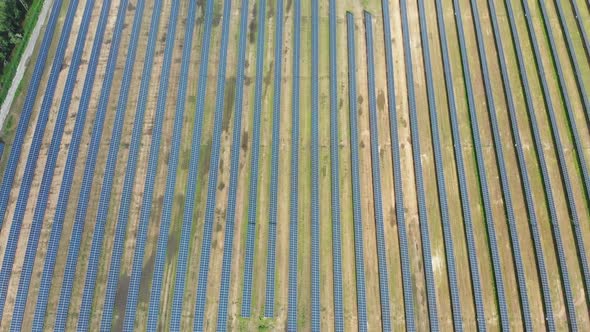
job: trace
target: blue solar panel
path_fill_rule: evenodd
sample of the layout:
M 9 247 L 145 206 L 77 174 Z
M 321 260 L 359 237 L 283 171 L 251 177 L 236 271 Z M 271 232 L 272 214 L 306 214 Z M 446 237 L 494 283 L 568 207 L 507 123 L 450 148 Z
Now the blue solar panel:
M 441 0 L 436 0 L 436 7 L 439 36 L 443 58 L 444 73 L 451 125 L 455 157 L 463 215 L 471 277 L 472 289 L 474 297 L 477 325 L 479 330 L 485 331 L 486 327 L 485 313 L 481 291 L 481 284 L 478 263 L 476 248 L 476 241 L 473 232 L 472 218 L 466 177 L 459 126 L 459 121 L 457 117 L 457 108 L 453 88 L 454 86 L 452 74 L 446 32 L 446 28 L 444 23 L 443 10 Z
M 411 49 L 409 34 L 408 12 L 405 0 L 401 0 L 400 5 L 402 24 L 403 39 L 405 58 L 405 66 L 409 107 L 411 136 L 415 178 L 418 202 L 418 208 L 420 223 L 420 230 L 422 241 L 422 249 L 428 307 L 430 322 L 430 328 L 433 330 L 438 330 L 438 318 L 436 302 L 436 293 L 433 273 L 429 231 L 423 180 L 420 143 L 417 110 L 415 96 Z
M 393 164 L 396 215 L 398 230 L 404 300 L 406 328 L 410 331 L 415 329 L 414 305 L 413 294 L 412 274 L 410 265 L 409 250 L 409 246 L 407 237 L 403 196 L 402 174 L 401 170 L 400 155 L 396 105 L 395 90 L 393 59 L 392 48 L 392 41 L 389 11 L 389 0 L 382 0 L 382 9 L 386 66 L 388 104 L 391 144 L 391 152 Z
M 581 36 L 584 48 L 585 53 L 587 58 L 590 58 L 590 40 L 588 36 L 588 32 L 583 23 L 583 17 L 580 11 L 578 3 L 574 0 L 570 0 L 570 3 L 573 8 L 574 18 L 575 16 L 577 26 Z M 590 116 L 587 109 L 586 116 L 587 114 L 587 121 L 590 122 Z M 586 5 L 590 8 L 590 3 L 586 1 Z
M 256 71 L 253 128 L 250 173 L 250 182 L 248 204 L 248 228 L 247 233 L 243 288 L 241 314 L 242 317 L 250 317 L 251 311 L 254 254 L 255 250 L 255 240 L 257 213 L 258 191 L 259 161 L 260 139 L 260 130 L 262 107 L 264 52 L 265 32 L 266 0 L 260 0 L 258 4 L 258 27 Z
M 138 97 L 131 139 L 129 145 L 129 152 L 121 196 L 110 264 L 101 321 L 101 330 L 110 330 L 111 326 L 120 272 L 120 266 L 124 248 L 129 213 L 135 178 L 144 122 L 144 118 L 146 109 L 156 44 L 158 36 L 158 31 L 161 12 L 162 0 L 156 0 L 151 19 L 147 47 Z M 96 223 L 101 223 L 103 218 L 107 218 L 110 199 L 104 201 L 104 205 L 99 205 L 99 212 Z M 110 197 L 112 186 L 103 186 L 103 192 Z M 114 175 L 115 166 L 109 171 L 110 176 Z
M 40 84 L 42 78 L 54 33 L 56 30 L 56 23 L 59 17 L 63 0 L 55 0 L 53 5 L 41 44 L 31 79 L 29 85 L 22 110 L 19 116 L 19 122 L 16 130 L 9 157 L 0 189 L 0 228 L 2 227 L 11 191 L 14 178 L 18 165 L 23 143 L 27 131 Z M 69 6 L 74 12 L 77 7 L 77 2 L 71 2 Z M 69 38 L 69 31 L 64 31 L 60 40 L 64 38 Z M 57 52 L 54 57 L 60 54 Z M 71 13 L 69 8 L 68 13 Z M 64 43 L 63 48 L 66 48 Z
M 590 174 L 589 174 L 581 138 L 579 135 L 572 107 L 567 96 L 564 78 L 557 52 L 545 4 L 543 0 L 539 0 L 541 8 L 543 19 L 549 38 L 551 51 L 558 71 L 560 84 L 562 93 L 565 94 L 568 120 L 574 139 L 574 144 L 576 151 L 587 200 L 590 196 Z M 590 121 L 590 103 L 587 98 L 586 89 L 582 77 L 582 71 L 579 65 L 575 49 L 564 15 L 562 5 L 560 1 L 555 1 L 563 35 L 565 38 L 570 61 L 575 72 L 576 83 L 587 119 Z M 586 251 L 578 221 L 576 219 L 573 224 L 577 248 L 584 281 L 586 295 L 590 290 L 590 272 L 586 256 Z M 574 201 L 573 196 L 569 196 L 567 200 Z
M 379 138 L 375 81 L 375 73 L 372 20 L 372 15 L 365 11 L 364 16 L 366 40 L 367 75 L 368 89 L 370 128 L 371 148 L 371 160 L 373 191 L 373 200 L 375 219 L 375 227 L 378 259 L 379 281 L 382 329 L 385 331 L 391 331 L 389 281 L 387 267 L 387 252 L 385 242 L 381 185 L 381 179 L 379 149 Z
M 428 105 L 432 138 L 437 186 L 439 195 L 438 199 L 440 208 L 445 250 L 446 254 L 447 274 L 449 280 L 449 284 L 454 327 L 456 331 L 463 331 L 459 289 L 458 285 L 451 225 L 448 208 L 448 201 L 446 189 L 446 184 L 444 172 L 444 157 L 442 152 L 435 95 L 435 89 L 428 35 L 428 27 L 426 21 L 427 14 L 425 9 L 423 0 L 418 0 L 418 11 L 424 68 L 426 80 Z
M 126 10 L 119 10 L 112 38 L 110 51 L 100 96 L 90 144 L 88 152 L 74 224 L 66 263 L 59 302 L 56 315 L 55 330 L 63 330 L 67 321 L 68 310 L 75 276 L 77 262 L 82 236 L 86 214 L 96 163 L 108 101 L 115 71 L 118 52 L 125 18 Z M 34 323 L 41 325 L 47 308 L 48 297 L 44 295 L 38 298 L 35 314 Z M 100 236 L 100 243 L 93 239 L 93 248 L 89 261 L 97 261 L 100 254 L 100 247 L 102 240 L 104 225 L 96 225 L 97 231 Z M 67 200 L 64 194 L 62 205 L 59 205 L 53 222 L 62 223 L 64 219 L 67 205 Z M 139 1 L 137 5 L 136 20 L 142 21 L 143 1 Z M 46 274 L 41 282 L 51 283 L 51 275 Z M 135 57 L 130 52 L 128 59 L 132 65 Z M 134 24 L 136 36 L 139 32 L 139 24 Z M 120 8 L 126 8 L 127 0 L 120 3 Z M 134 53 L 135 48 L 133 43 L 129 43 Z M 99 245 L 98 250 L 95 248 Z
M 514 212 L 511 193 L 505 163 L 498 121 L 496 111 L 486 53 L 481 25 L 480 26 L 479 10 L 476 2 L 471 0 L 471 11 L 473 16 L 477 43 L 483 78 L 486 100 L 486 104 L 491 125 L 495 151 L 496 155 L 504 201 L 505 209 L 508 221 L 509 231 L 516 271 L 516 275 L 518 284 L 524 325 L 526 330 L 532 330 L 532 319 L 530 313 L 530 306 L 528 300 L 528 296 L 525 271 L 522 260 L 519 238 Z
M 532 44 L 538 73 L 540 79 L 547 112 L 550 122 L 554 142 L 563 181 L 569 206 L 573 224 L 577 224 L 578 217 L 573 198 L 573 194 L 570 182 L 564 154 L 560 136 L 557 126 L 557 121 L 555 115 L 546 78 L 546 74 L 542 61 L 537 38 L 534 29 L 532 19 L 530 18 L 531 12 L 527 2 L 523 0 L 522 4 L 527 24 L 527 31 Z M 557 253 L 561 275 L 567 313 L 571 329 L 575 330 L 577 327 L 576 315 L 575 310 L 567 266 L 565 254 L 561 237 L 561 233 L 557 219 L 553 219 L 552 226 L 553 237 Z M 564 98 L 569 114 L 571 109 L 569 102 L 568 96 L 564 94 Z M 511 5 L 507 3 L 510 15 L 513 15 Z M 578 131 L 571 129 L 574 133 Z M 560 72 L 558 76 L 562 76 Z
M 311 79 L 311 168 L 311 270 L 311 327 L 312 331 L 317 332 L 320 330 L 320 322 L 321 306 L 320 301 L 321 283 L 320 258 L 321 254 L 320 249 L 320 220 L 319 173 L 320 166 L 319 165 L 319 5 L 318 0 L 312 0 L 312 7 L 311 11 L 312 19 L 311 48 L 312 52 Z
M 6 244 L 4 257 L 0 273 L 0 316 L 2 316 L 16 252 L 21 228 L 28 201 L 29 194 L 32 183 L 43 138 L 57 84 L 75 15 L 78 4 L 78 0 L 73 0 L 70 4 L 67 12 L 51 70 L 33 137 L 28 156 L 16 205 L 12 223 Z M 67 115 L 67 109 L 61 113 L 66 113 L 61 118 Z M 32 228 L 40 227 L 42 225 L 33 225 Z M 12 166 L 8 165 L 8 172 Z M 18 164 L 18 159 L 13 162 Z M 26 131 L 26 127 L 22 130 Z
M 561 1 L 554 1 L 561 28 L 562 35 L 566 43 L 566 49 L 568 53 L 570 63 L 572 66 L 579 96 L 582 102 L 583 109 L 584 109 L 587 121 L 590 121 L 590 102 L 588 98 L 583 78 L 583 72 L 578 61 L 576 50 L 573 40 L 568 27 L 562 3 Z M 554 58 L 555 58 L 555 63 L 558 67 L 558 71 L 561 71 L 560 66 L 561 66 L 560 61 L 556 52 L 556 47 L 554 42 L 554 38 L 547 11 L 547 7 L 544 0 L 538 0 L 541 10 L 542 16 L 550 43 L 550 48 Z M 585 183 L 586 195 L 590 195 L 590 181 L 587 173 L 587 169 L 582 169 Z M 587 47 L 586 29 L 581 29 L 585 44 L 584 47 Z M 563 91 L 565 91 L 564 81 L 562 81 L 563 77 L 560 77 L 560 84 L 562 87 Z M 578 8 L 574 1 L 570 1 L 574 4 L 574 8 Z M 588 64 L 588 57 L 585 63 Z
M 534 200 L 522 142 L 520 136 L 520 130 L 518 126 L 517 112 L 511 86 L 497 18 L 495 6 L 492 1 L 488 1 L 488 5 L 491 15 L 494 38 L 501 70 L 502 77 L 511 125 L 511 128 L 517 154 L 517 158 L 522 179 L 530 225 L 533 237 L 533 244 L 535 248 L 537 267 L 541 281 L 541 287 L 548 330 L 555 330 L 551 299 L 551 290 L 548 280 L 540 234 L 534 204 Z M 521 67 L 521 76 L 525 85 L 524 91 L 526 96 L 527 109 L 531 123 L 535 127 L 537 126 L 528 86 L 528 80 L 523 67 Z M 550 179 L 546 178 L 546 186 L 547 196 L 552 196 Z M 552 197 L 549 207 L 552 217 L 556 215 Z M 520 48 L 517 52 L 519 65 L 522 63 Z M 540 163 L 545 164 L 544 157 L 543 157 Z M 538 137 L 535 137 L 535 144 L 537 144 Z M 518 38 L 516 35 L 511 38 Z M 532 328 L 530 325 L 526 328 Z M 542 169 L 547 166 L 543 165 Z
M 182 142 L 182 133 L 184 116 L 186 101 L 186 95 L 189 73 L 196 12 L 196 0 L 190 0 L 187 14 L 180 74 L 172 140 L 170 144 L 171 151 L 168 161 L 168 168 L 166 180 L 166 186 L 163 203 L 162 210 L 156 255 L 153 274 L 147 322 L 147 331 L 156 331 L 158 326 L 158 322 L 160 310 L 160 301 L 168 243 L 169 231 L 173 208 L 176 179 L 178 164 Z
M 366 288 L 364 264 L 364 250 L 361 199 L 362 199 L 360 185 L 358 126 L 357 92 L 356 71 L 356 58 L 355 27 L 353 13 L 347 12 L 347 31 L 348 63 L 349 111 L 351 158 L 351 163 L 353 212 L 355 247 L 356 296 L 357 294 L 358 320 L 358 327 L 359 331 L 368 331 L 366 304 Z
M 143 263 L 149 223 L 150 219 L 153 195 L 157 172 L 159 158 L 163 124 L 166 111 L 167 94 L 170 76 L 170 72 L 176 35 L 176 25 L 178 17 L 179 7 L 179 0 L 174 0 L 172 3 L 166 36 L 166 43 L 164 51 L 164 55 L 158 91 L 159 91 L 153 123 L 150 149 L 145 181 L 142 198 L 142 202 L 136 235 L 136 242 L 132 268 L 129 284 L 123 326 L 123 330 L 132 331 L 135 325 L 135 316 L 138 304 L 139 290 L 142 277 Z
M 71 63 L 58 114 L 61 116 L 56 123 L 36 204 L 32 223 L 33 227 L 30 233 L 22 270 L 11 323 L 11 329 L 20 330 L 28 297 L 28 293 L 40 235 L 56 163 L 63 133 L 66 123 L 67 112 L 70 106 L 77 75 L 84 48 L 84 44 L 88 30 L 94 1 L 89 1 L 86 6 Z M 79 147 L 93 86 L 111 2 L 107 1 L 103 3 L 84 86 L 69 149 L 63 177 L 58 202 L 58 208 L 64 209 L 68 199 L 76 162 Z M 49 272 L 43 272 L 52 274 L 59 247 L 60 238 L 63 222 L 53 222 L 50 240 L 45 259 L 45 263 Z M 51 289 L 50 278 L 45 277 L 39 288 L 39 297 L 43 298 L 48 297 Z
M 190 240 L 195 199 L 200 153 L 202 125 L 205 103 L 208 74 L 209 53 L 211 37 L 211 30 L 213 11 L 213 0 L 208 0 L 206 5 L 203 38 L 201 47 L 200 62 L 197 96 L 196 113 L 193 125 L 193 132 L 191 144 L 191 157 L 189 165 L 189 171 L 183 216 L 183 221 L 177 261 L 175 285 L 171 313 L 170 330 L 175 331 L 180 331 L 183 298 L 188 264 L 188 259 L 190 252 Z
M 231 273 L 236 206 L 237 198 L 238 181 L 240 164 L 241 136 L 241 127 L 243 103 L 244 77 L 248 28 L 248 0 L 242 0 L 241 6 L 240 25 L 240 34 L 238 56 L 238 66 L 236 84 L 235 107 L 231 151 L 230 181 L 226 217 L 226 221 L 223 258 L 217 322 L 217 331 L 227 331 L 227 324 Z
M 207 298 L 207 289 L 212 233 L 215 220 L 217 186 L 219 169 L 223 116 L 224 110 L 227 55 L 228 42 L 230 27 L 231 0 L 224 0 L 222 35 L 219 54 L 220 60 L 218 68 L 214 125 L 213 132 L 210 163 L 209 170 L 210 169 L 207 198 L 205 212 L 204 227 L 199 269 L 193 329 L 201 332 L 204 328 L 204 320 Z
M 269 229 L 267 253 L 266 287 L 265 306 L 265 317 L 274 317 L 274 312 L 275 273 L 276 235 L 276 230 L 278 207 L 279 157 L 280 151 L 280 127 L 281 105 L 282 68 L 283 18 L 283 0 L 277 0 L 276 6 L 274 67 L 273 116 L 271 158 L 271 172 L 269 202 Z
M 455 11 L 455 20 L 459 43 L 464 81 L 467 94 L 467 98 L 471 129 L 482 197 L 488 237 L 489 242 L 497 296 L 500 316 L 500 323 L 503 329 L 509 329 L 509 323 L 508 311 L 506 303 L 504 286 L 497 240 L 492 211 L 487 177 L 484 160 L 479 127 L 474 97 L 470 68 L 469 64 L 461 13 L 458 0 L 454 0 L 453 4 Z
M 298 313 L 297 309 L 298 303 L 298 231 L 299 209 L 299 180 L 298 182 L 299 171 L 300 110 L 300 63 L 301 29 L 301 5 L 300 0 L 295 0 L 294 16 L 293 59 L 293 70 L 292 74 L 293 78 L 292 115 L 291 158 L 290 208 L 289 273 L 288 302 L 288 331 L 297 331 Z
M 103 179 L 101 192 L 98 205 L 98 212 L 96 219 L 90 256 L 85 280 L 84 289 L 78 320 L 78 329 L 83 330 L 88 330 L 90 317 L 92 310 L 92 305 L 102 246 L 112 186 L 117 163 L 117 157 L 121 139 L 132 76 L 140 27 L 145 3 L 140 0 L 137 4 L 130 43 L 126 61 L 112 134 Z M 78 213 L 76 220 L 80 222 L 85 219 L 87 204 L 89 196 L 86 196 L 84 201 L 80 202 Z M 59 310 L 68 311 L 67 305 L 58 309 Z M 62 292 L 62 297 L 71 295 L 71 288 L 68 295 Z M 115 241 L 115 245 L 122 245 L 121 241 Z
M 338 108 L 337 102 L 338 96 L 337 71 L 338 69 L 337 65 L 336 28 L 337 21 L 336 10 L 336 0 L 330 0 L 329 5 L 329 35 L 330 91 L 330 154 L 331 176 L 331 195 L 332 231 L 333 253 L 333 284 L 334 306 L 334 326 L 336 332 L 344 331 L 343 289 L 342 280 L 341 230 L 340 213 L 340 202 L 339 149 Z

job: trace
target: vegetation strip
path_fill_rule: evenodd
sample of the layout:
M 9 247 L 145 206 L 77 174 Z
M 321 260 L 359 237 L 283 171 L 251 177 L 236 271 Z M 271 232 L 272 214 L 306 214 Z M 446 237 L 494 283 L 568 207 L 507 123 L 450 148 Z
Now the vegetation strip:
M 293 35 L 293 72 L 292 121 L 291 154 L 290 187 L 290 207 L 289 272 L 288 301 L 288 330 L 296 332 L 298 319 L 297 313 L 298 299 L 298 231 L 299 209 L 299 182 L 298 178 L 299 174 L 299 159 L 300 121 L 299 116 L 300 106 L 300 49 L 301 39 L 300 35 L 301 29 L 301 4 L 300 0 L 295 0 Z
M 199 74 L 197 94 L 196 112 L 193 125 L 193 131 L 191 143 L 191 153 L 189 165 L 189 170 L 183 215 L 183 220 L 177 260 L 176 273 L 174 288 L 170 325 L 169 329 L 172 331 L 180 331 L 181 327 L 181 320 L 183 301 L 188 265 L 188 257 L 190 253 L 190 243 L 197 183 L 197 179 L 199 172 L 199 165 L 202 128 L 208 77 L 209 54 L 211 38 L 211 31 L 213 15 L 213 0 L 208 0 L 206 6 L 204 20 L 204 29 L 201 49 Z
M 274 70 L 273 112 L 272 140 L 271 155 L 271 172 L 269 206 L 269 225 L 267 249 L 266 283 L 265 306 L 265 317 L 274 317 L 276 258 L 276 234 L 278 207 L 278 194 L 280 147 L 280 132 L 281 100 L 283 45 L 283 0 L 277 0 L 276 5 L 275 35 Z
M 235 105 L 231 152 L 230 181 L 226 214 L 226 221 L 223 258 L 217 322 L 217 331 L 223 332 L 227 330 L 228 306 L 230 288 L 234 233 L 236 209 L 238 185 L 240 162 L 241 137 L 243 102 L 244 78 L 246 55 L 246 48 L 248 29 L 248 0 L 242 0 L 241 6 L 240 25 L 240 33 L 238 57 L 238 64 L 236 78 L 236 91 L 234 105 Z
M 393 171 L 396 214 L 396 220 L 398 228 L 399 245 L 401 264 L 404 301 L 406 328 L 410 331 L 415 329 L 414 305 L 413 292 L 413 284 L 409 253 L 409 244 L 407 235 L 403 191 L 400 149 L 400 141 L 398 133 L 398 126 L 396 105 L 393 57 L 389 9 L 389 0 L 381 0 L 383 18 L 384 40 L 386 63 L 387 89 L 389 118 L 391 142 L 391 155 L 393 163 Z
M 131 275 L 127 295 L 123 326 L 124 329 L 129 331 L 134 329 L 135 323 L 135 319 L 142 276 L 143 264 L 148 228 L 150 219 L 153 195 L 159 158 L 163 123 L 166 110 L 167 95 L 170 76 L 170 70 L 173 54 L 176 35 L 176 28 L 180 4 L 178 0 L 173 0 L 171 6 L 171 14 L 169 18 L 163 62 L 158 91 L 157 103 L 154 115 L 149 156 L 144 187 L 142 194 L 142 204 L 140 210 Z M 132 189 L 133 185 L 128 188 Z
M 400 5 L 402 24 L 403 41 L 405 57 L 405 66 L 408 96 L 412 147 L 414 168 L 418 205 L 420 232 L 421 234 L 424 270 L 426 282 L 429 317 L 430 319 L 430 329 L 434 331 L 439 331 L 438 315 L 435 284 L 432 266 L 432 257 L 431 252 L 427 210 L 425 198 L 425 191 L 424 187 L 418 121 L 417 109 L 415 97 L 411 47 L 409 33 L 408 12 L 406 0 L 401 0 Z
M 34 264 L 51 187 L 62 138 L 66 122 L 66 117 L 71 104 L 72 97 L 77 75 L 84 49 L 84 44 L 88 30 L 94 1 L 88 1 L 81 29 L 78 35 L 77 47 L 74 51 L 60 106 L 59 113 L 63 118 L 58 119 L 54 131 L 36 204 L 32 223 L 33 227 L 30 233 L 16 298 L 11 325 L 11 329 L 20 330 L 24 316 Z M 107 0 L 102 5 L 99 21 L 92 48 L 90 60 L 83 88 L 70 144 L 59 196 L 55 216 L 65 212 L 73 177 L 80 144 L 93 87 L 109 13 L 111 6 L 111 1 Z M 55 218 L 51 228 L 51 235 L 44 263 L 48 271 L 52 275 L 59 247 L 60 237 L 63 224 L 63 218 Z M 51 287 L 48 278 L 45 278 L 46 283 L 39 286 L 39 293 L 41 298 L 48 297 Z
M 340 332 L 344 330 L 343 288 L 342 281 L 342 270 L 340 204 L 339 145 L 338 114 L 337 97 L 338 99 L 337 68 L 336 27 L 337 22 L 336 9 L 336 0 L 329 0 L 329 29 L 330 97 L 330 154 L 331 176 L 331 198 L 333 257 L 333 283 L 334 305 L 334 327 L 335 331 Z
M 364 256 L 363 229 L 362 219 L 361 200 L 359 155 L 358 128 L 357 90 L 356 75 L 356 59 L 355 26 L 353 13 L 347 12 L 348 69 L 350 134 L 352 189 L 354 233 L 355 243 L 355 256 L 356 290 L 358 313 L 358 327 L 359 331 L 368 331 L 366 300 L 366 284 L 365 279 Z
M 243 284 L 243 288 L 241 310 L 241 317 L 250 317 L 251 311 L 253 272 L 257 215 L 258 189 L 259 165 L 260 143 L 260 129 L 262 108 L 263 86 L 264 53 L 266 10 L 266 0 L 259 0 L 258 5 L 258 15 L 257 26 L 258 26 L 256 70 L 253 126 L 252 149 L 251 153 L 250 176 L 248 210 L 248 223 Z
M 182 135 L 184 116 L 186 105 L 186 96 L 188 81 L 195 23 L 197 0 L 190 0 L 187 14 L 178 90 L 178 94 L 176 102 L 173 133 L 170 145 L 171 150 L 168 161 L 168 167 L 166 181 L 166 187 L 163 202 L 153 275 L 152 276 L 151 288 L 146 330 L 151 332 L 157 330 L 160 311 L 160 302 L 168 244 L 168 239 L 170 235 L 170 226 L 172 215 L 174 200 L 174 196 L 180 151 L 182 144 Z
M 12 222 L 5 248 L 4 256 L 0 273 L 0 317 L 3 315 L 9 284 L 11 277 L 22 224 L 26 210 L 29 194 L 42 144 L 43 138 L 51 109 L 52 109 L 52 103 L 65 54 L 76 10 L 78 6 L 78 0 L 72 0 L 68 9 L 52 67 L 50 74 L 32 139 L 16 204 Z M 58 116 L 63 122 L 67 116 L 67 109 L 64 109 Z M 82 48 L 85 38 L 76 40 L 76 48 Z M 56 138 L 61 138 L 61 133 L 57 133 Z M 86 9 L 93 7 L 90 4 Z M 3 219 L 5 214 L 0 214 Z
M 43 39 L 40 46 L 32 76 L 27 92 L 22 110 L 20 114 L 19 121 L 10 151 L 9 158 L 7 162 L 2 183 L 0 186 L 0 230 L 2 227 L 13 183 L 22 150 L 22 148 L 39 89 L 53 37 L 63 1 L 64 0 L 55 0 L 51 11 Z M 65 44 L 69 38 L 69 34 L 67 22 L 71 17 L 67 15 L 60 38 L 60 43 L 65 49 Z M 69 5 L 67 13 L 73 16 L 77 6 L 77 0 L 72 0 Z M 53 63 L 57 64 L 61 52 L 66 52 L 58 48 L 54 57 Z
M 455 97 L 453 90 L 454 86 L 450 61 L 446 31 L 441 0 L 436 0 L 436 9 L 440 44 L 443 58 L 444 75 L 449 111 L 455 158 L 463 216 L 467 246 L 472 288 L 474 299 L 477 326 L 480 331 L 486 331 L 486 323 L 484 306 L 482 296 L 480 274 L 478 264 L 476 242 L 473 231 L 473 226 L 471 210 L 462 149 L 462 143 L 460 135 L 459 122 L 457 115 L 457 107 Z

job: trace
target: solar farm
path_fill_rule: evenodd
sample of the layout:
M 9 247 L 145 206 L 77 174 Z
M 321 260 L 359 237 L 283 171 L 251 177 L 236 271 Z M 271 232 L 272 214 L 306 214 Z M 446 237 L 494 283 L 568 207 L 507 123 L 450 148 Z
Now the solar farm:
M 0 136 L 0 331 L 40 330 L 121 331 L 386 331 L 397 330 L 418 331 L 589 331 L 590 327 L 590 96 L 590 1 L 581 0 L 48 0 L 50 9 Z

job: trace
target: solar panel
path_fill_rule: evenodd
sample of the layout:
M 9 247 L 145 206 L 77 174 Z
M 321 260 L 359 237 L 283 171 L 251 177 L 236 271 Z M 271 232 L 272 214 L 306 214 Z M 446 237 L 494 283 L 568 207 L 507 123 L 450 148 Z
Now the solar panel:
M 438 330 L 438 316 L 436 302 L 436 293 L 432 265 L 432 261 L 428 220 L 424 190 L 419 133 L 417 110 L 415 97 L 411 50 L 409 34 L 408 12 L 407 5 L 405 0 L 401 0 L 400 3 L 405 61 L 405 66 L 407 85 L 409 107 L 411 136 L 416 188 L 417 193 L 420 230 L 422 242 L 422 248 L 424 271 L 426 282 L 429 317 L 430 319 L 430 328 L 433 330 Z
M 160 302 L 168 242 L 169 232 L 174 201 L 174 196 L 179 157 L 182 140 L 182 133 L 184 116 L 186 101 L 186 96 L 189 73 L 196 12 L 196 0 L 190 0 L 187 14 L 179 82 L 173 133 L 170 146 L 171 149 L 168 161 L 168 168 L 166 180 L 166 187 L 164 197 L 155 259 L 147 321 L 147 331 L 157 331 L 160 309 Z
M 406 328 L 411 331 L 415 329 L 414 305 L 413 294 L 412 274 L 410 265 L 409 250 L 409 246 L 407 236 L 405 215 L 401 166 L 400 145 L 400 141 L 398 133 L 398 127 L 396 106 L 393 58 L 391 29 L 390 25 L 389 4 L 389 0 L 381 0 L 382 9 L 386 68 L 389 119 L 391 142 L 391 152 L 393 164 L 393 172 L 395 197 L 396 215 L 398 230 L 400 256 L 401 264 L 405 314 Z
M 244 274 L 241 314 L 242 317 L 250 317 L 251 311 L 254 255 L 255 251 L 255 240 L 257 213 L 258 193 L 259 157 L 260 143 L 260 128 L 262 108 L 264 54 L 265 26 L 262 22 L 265 22 L 266 10 L 266 0 L 260 0 L 258 4 L 258 29 L 256 60 L 256 73 L 254 107 L 253 129 L 250 172 L 250 180 L 248 204 L 248 224 L 246 246 Z
M 56 162 L 66 121 L 67 110 L 69 109 L 87 34 L 94 1 L 89 1 L 86 7 L 78 35 L 76 45 L 72 59 L 58 113 L 63 115 L 56 124 L 46 163 L 43 177 L 39 191 L 32 223 L 36 227 L 31 230 L 27 244 L 27 249 L 19 283 L 11 324 L 11 329 L 20 330 L 28 297 L 28 292 L 46 208 L 50 192 Z M 56 216 L 65 212 L 75 169 L 79 146 L 83 132 L 96 72 L 111 3 L 110 0 L 103 3 L 91 54 L 74 128 L 69 148 L 56 210 Z M 59 244 L 63 225 L 63 217 L 57 221 L 55 217 L 51 229 L 51 234 L 44 263 L 44 269 L 38 295 L 39 298 L 48 298 L 51 287 L 51 278 L 59 248 Z M 41 331 L 44 320 L 44 316 L 33 323 Z
M 485 166 L 479 128 L 479 124 L 476 112 L 470 68 L 469 65 L 461 12 L 458 1 L 454 0 L 453 4 L 455 11 L 455 21 L 459 42 L 464 81 L 467 93 L 468 108 L 477 166 L 483 201 L 484 213 L 490 248 L 497 297 L 500 316 L 500 323 L 503 329 L 509 328 L 509 320 L 506 302 L 503 278 L 493 215 L 492 213 L 488 182 Z
M 457 107 L 453 90 L 454 86 L 447 40 L 441 0 L 436 0 L 436 8 L 439 36 L 443 61 L 444 73 L 452 135 L 459 187 L 463 213 L 463 221 L 465 229 L 473 295 L 475 304 L 476 318 L 478 329 L 482 331 L 486 330 L 486 323 L 479 270 L 472 219 L 470 203 L 462 149 L 462 141 L 460 136 L 459 121 L 457 115 Z
M 183 299 L 188 263 L 188 257 L 190 253 L 190 240 L 195 199 L 200 155 L 201 137 L 203 118 L 208 77 L 209 49 L 210 49 L 212 20 L 213 14 L 213 0 L 208 0 L 206 5 L 203 37 L 201 49 L 195 120 L 193 124 L 193 132 L 191 144 L 191 155 L 189 165 L 189 170 L 183 215 L 183 221 L 177 261 L 176 275 L 171 313 L 170 330 L 175 331 L 180 330 Z
M 226 224 L 225 231 L 223 260 L 222 264 L 221 281 L 217 321 L 217 331 L 227 331 L 227 324 L 231 274 L 232 260 L 237 193 L 240 163 L 241 135 L 241 127 L 243 104 L 244 76 L 245 69 L 246 47 L 248 28 L 248 0 L 242 0 L 240 12 L 240 34 L 238 56 L 238 66 L 236 82 L 236 93 L 234 103 L 235 107 L 231 151 L 230 181 L 226 217 Z
M 5 245 L 5 251 L 0 272 L 0 316 L 2 316 L 6 300 L 7 293 L 16 253 L 18 242 L 30 191 L 35 172 L 38 159 L 51 107 L 69 38 L 78 4 L 78 0 L 73 0 L 70 5 L 66 14 L 63 29 L 57 47 L 48 81 L 33 136 L 22 179 L 11 226 L 7 241 Z M 13 166 L 10 164 L 11 159 L 7 167 L 7 175 Z M 31 225 L 32 231 L 40 225 Z M 2 197 L 8 197 L 10 192 L 6 191 L 6 196 L 2 195 Z M 19 160 L 14 160 L 15 167 Z M 67 109 L 61 113 L 67 113 Z M 20 146 L 16 142 L 15 147 Z M 26 131 L 26 127 L 21 130 Z M 5 214 L 1 214 L 2 218 Z

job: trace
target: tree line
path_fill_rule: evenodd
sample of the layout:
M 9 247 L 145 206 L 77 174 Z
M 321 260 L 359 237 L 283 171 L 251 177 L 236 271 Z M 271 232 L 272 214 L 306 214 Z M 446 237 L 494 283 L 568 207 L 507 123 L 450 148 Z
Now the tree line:
M 4 68 L 9 62 L 14 49 L 22 39 L 24 34 L 24 28 L 23 24 L 30 6 L 34 0 L 0 0 L 0 72 L 2 72 Z

